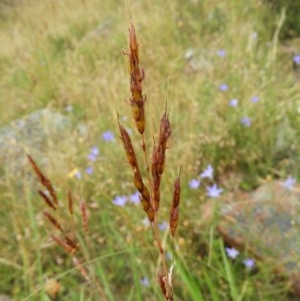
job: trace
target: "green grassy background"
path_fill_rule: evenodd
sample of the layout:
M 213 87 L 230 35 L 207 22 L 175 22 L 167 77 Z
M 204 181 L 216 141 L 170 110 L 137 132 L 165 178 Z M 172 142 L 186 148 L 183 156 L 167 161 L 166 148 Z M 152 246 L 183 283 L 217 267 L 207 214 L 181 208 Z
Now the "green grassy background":
M 29 151 L 39 163 L 45 156 L 49 161 L 45 171 L 56 187 L 61 198 L 65 200 L 67 190 L 71 189 L 77 199 L 84 198 L 89 206 L 90 228 L 84 252 L 85 259 L 103 287 L 109 300 L 162 300 L 155 277 L 157 253 L 150 231 L 143 223 L 144 213 L 139 206 L 127 205 L 123 208 L 112 205 L 112 199 L 117 195 L 129 195 L 134 193 L 130 169 L 124 161 L 125 155 L 120 141 L 104 143 L 101 138 L 102 133 L 109 130 L 118 138 L 116 109 L 127 127 L 134 129 L 129 106 L 123 100 L 129 97 L 127 62 L 121 51 L 127 48 L 128 25 L 131 16 L 136 26 L 140 49 L 141 62 L 146 74 L 144 91 L 147 95 L 147 131 L 149 147 L 158 128 L 159 120 L 167 101 L 173 131 L 162 188 L 163 199 L 161 221 L 167 219 L 174 178 L 181 167 L 182 185 L 181 219 L 176 244 L 178 258 L 175 265 L 174 286 L 176 300 L 265 300 L 287 300 L 286 285 L 272 273 L 272 267 L 261 264 L 259 273 L 247 273 L 239 262 L 233 262 L 226 258 L 221 240 L 216 232 L 214 223 L 206 224 L 202 205 L 206 200 L 205 191 L 192 191 L 187 183 L 209 164 L 215 166 L 217 183 L 229 191 L 238 186 L 249 191 L 267 179 L 284 178 L 290 174 L 298 178 L 299 144 L 299 88 L 292 70 L 293 52 L 284 52 L 278 40 L 280 29 L 280 14 L 275 15 L 263 1 L 190 1 L 170 0 L 162 1 L 76 0 L 54 1 L 19 0 L 9 4 L 0 3 L 0 112 L 2 125 L 40 108 L 51 108 L 69 116 L 74 126 L 73 132 L 61 133 L 61 143 L 55 144 L 48 141 L 42 155 L 32 147 Z M 0 234 L 0 293 L 8 293 L 16 300 L 50 300 L 44 289 L 48 278 L 58 278 L 63 288 L 56 300 L 100 300 L 94 287 L 87 284 L 60 248 L 48 241 L 48 226 L 41 214 L 44 205 L 37 195 L 31 179 L 26 176 L 30 171 L 30 165 L 20 178 L 6 170 L 1 173 Z M 100 149 L 100 159 L 93 163 L 94 173 L 90 176 L 85 173 L 89 149 L 95 145 Z M 252 119 L 251 127 L 242 126 L 241 120 L 245 115 Z M 80 124 L 86 125 L 88 130 L 83 136 L 75 128 Z M 231 99 L 239 99 L 239 106 L 233 109 L 228 104 Z M 84 176 L 79 180 L 72 176 L 74 170 L 80 170 Z M 147 276 L 150 286 L 142 286 L 139 280 Z M 228 91 L 220 91 L 219 86 L 225 82 L 228 86 Z M 225 57 L 218 56 L 217 52 L 223 49 L 227 52 Z M 193 56 L 189 62 L 185 55 L 192 50 Z M 260 96 L 257 103 L 250 102 L 253 96 Z M 66 113 L 67 106 L 73 107 L 72 112 Z M 85 235 L 78 230 L 79 239 Z

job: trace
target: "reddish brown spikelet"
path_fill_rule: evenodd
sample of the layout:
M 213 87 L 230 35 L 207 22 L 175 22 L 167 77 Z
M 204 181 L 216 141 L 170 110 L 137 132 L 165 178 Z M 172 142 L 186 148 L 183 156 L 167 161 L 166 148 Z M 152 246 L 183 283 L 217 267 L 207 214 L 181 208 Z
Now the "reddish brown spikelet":
M 170 230 L 171 236 L 174 237 L 176 233 L 177 228 L 179 219 L 179 214 L 180 194 L 180 189 L 181 191 L 180 182 L 180 177 L 178 176 L 175 181 L 174 184 L 173 197 L 172 204 L 170 210 L 170 216 L 169 220 Z
M 144 133 L 145 125 L 145 118 L 144 105 L 146 101 L 146 97 L 142 94 L 142 82 L 144 78 L 144 71 L 140 68 L 139 63 L 138 43 L 136 36 L 135 28 L 132 23 L 129 29 L 129 52 L 127 53 L 129 60 L 130 87 L 131 95 L 129 102 L 132 108 L 133 115 L 138 131 L 142 134 Z
M 162 147 L 164 153 L 166 149 L 166 147 L 167 141 L 171 135 L 171 127 L 168 116 L 166 112 L 165 111 L 161 119 L 160 124 L 159 142 L 159 143 Z
M 86 207 L 85 203 L 82 199 L 80 202 L 80 204 L 81 216 L 84 230 L 87 234 L 88 231 L 88 221 Z
M 49 207 L 53 209 L 54 210 L 56 210 L 56 207 L 55 206 L 49 198 L 43 191 L 39 190 L 38 191 L 39 194 Z
M 73 216 L 73 200 L 71 192 L 69 190 L 68 195 L 68 208 L 71 215 Z
M 126 152 L 127 158 L 129 162 L 132 167 L 138 167 L 137 162 L 136 155 L 132 144 L 131 139 L 128 133 L 124 127 L 119 123 L 119 126 L 121 137 L 120 137 L 123 143 L 124 148 Z
M 153 201 L 154 211 L 158 211 L 160 203 L 160 190 L 161 176 L 164 170 L 165 158 L 165 153 L 167 145 L 167 141 L 171 134 L 170 122 L 169 121 L 168 116 L 165 111 L 160 122 L 160 127 L 159 140 L 158 145 L 154 146 L 152 156 L 151 168 L 153 181 L 152 190 Z
M 56 228 L 63 233 L 63 230 L 61 226 L 57 220 L 49 213 L 46 211 L 43 212 L 43 213 L 47 218 L 53 225 Z
M 54 203 L 57 205 L 58 203 L 58 201 L 56 193 L 50 181 L 42 172 L 35 162 L 31 156 L 27 154 L 27 157 L 32 167 L 40 182 L 48 191 L 50 194 L 52 198 Z
M 155 218 L 155 213 L 150 200 L 150 197 L 148 197 L 149 193 L 148 189 L 145 187 L 144 186 L 144 190 L 148 192 L 147 193 L 146 195 L 145 193 L 140 195 L 140 199 L 142 206 L 144 210 L 147 214 L 148 218 L 150 222 L 153 222 Z
M 136 37 L 135 28 L 133 24 L 131 24 L 131 26 L 129 30 L 129 41 L 130 53 L 136 58 L 137 62 L 139 62 L 138 45 Z
M 165 298 L 167 299 L 167 293 L 166 286 L 163 275 L 162 275 L 161 271 L 158 271 L 158 279 L 161 290 Z
M 179 205 L 180 201 L 180 195 L 181 189 L 180 180 L 180 176 L 178 176 L 175 181 L 174 184 L 173 196 L 172 205 L 173 207 L 177 207 Z
M 121 135 L 121 139 L 127 156 L 127 158 L 132 168 L 133 172 L 133 181 L 135 186 L 140 193 L 141 195 L 140 199 L 142 206 L 144 210 L 147 214 L 150 221 L 153 222 L 154 218 L 154 212 L 151 203 L 149 190 L 147 188 L 144 184 L 139 168 L 137 160 L 134 149 L 132 144 L 131 139 L 128 133 L 123 126 L 119 123 L 119 127 Z
M 74 248 L 71 246 L 69 244 L 58 237 L 54 235 L 50 234 L 50 237 L 59 245 L 64 248 L 64 249 L 67 253 L 72 254 L 74 253 Z
M 64 236 L 65 241 L 71 249 L 71 254 L 74 254 L 79 248 L 79 244 L 77 243 L 67 235 Z

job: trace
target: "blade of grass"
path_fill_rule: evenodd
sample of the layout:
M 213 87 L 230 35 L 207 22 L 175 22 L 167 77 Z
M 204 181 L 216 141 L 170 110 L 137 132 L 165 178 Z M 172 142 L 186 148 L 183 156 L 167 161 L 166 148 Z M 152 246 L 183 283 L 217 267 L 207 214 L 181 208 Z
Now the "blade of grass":
M 185 262 L 182 256 L 177 256 L 176 264 L 175 266 L 180 278 L 187 289 L 192 299 L 190 300 L 199 301 L 203 301 L 205 300 L 202 294 L 200 288 L 202 287 L 191 277 L 191 273 L 188 270 L 187 264 Z
M 230 289 L 230 293 L 232 300 L 237 301 L 238 299 L 238 293 L 236 284 L 234 278 L 235 278 L 233 274 L 227 257 L 225 253 L 223 242 L 222 240 L 219 240 L 220 244 L 220 248 L 224 265 L 225 269 L 226 281 L 227 279 Z

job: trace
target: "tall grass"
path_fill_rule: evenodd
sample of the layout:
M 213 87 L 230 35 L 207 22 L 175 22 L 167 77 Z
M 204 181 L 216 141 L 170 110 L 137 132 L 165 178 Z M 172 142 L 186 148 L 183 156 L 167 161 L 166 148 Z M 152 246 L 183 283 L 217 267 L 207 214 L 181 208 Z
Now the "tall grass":
M 84 198 L 89 222 L 88 234 L 78 236 L 79 243 L 86 236 L 88 249 L 83 248 L 85 257 L 82 263 L 98 279 L 108 300 L 163 300 L 156 277 L 157 249 L 148 225 L 143 223 L 145 213 L 128 200 L 136 191 L 131 178 L 131 170 L 124 161 L 124 151 L 118 139 L 116 107 L 124 129 L 135 129 L 129 106 L 123 105 L 122 100 L 128 94 L 127 63 L 120 51 L 126 48 L 127 21 L 133 16 L 139 41 L 142 65 L 146 71 L 144 92 L 147 96 L 147 134 L 152 138 L 159 131 L 157 121 L 166 103 L 169 117 L 172 122 L 172 135 L 160 195 L 172 196 L 173 179 L 181 166 L 181 220 L 177 233 L 173 287 L 175 300 L 288 300 L 285 284 L 273 276 L 271 267 L 261 263 L 258 273 L 247 273 L 240 262 L 231 260 L 225 256 L 224 247 L 215 230 L 217 220 L 207 223 L 204 208 L 207 198 L 204 191 L 190 189 L 188 183 L 210 163 L 216 170 L 215 180 L 227 191 L 238 188 L 251 189 L 263 181 L 291 174 L 297 177 L 299 120 L 299 91 L 290 69 L 292 57 L 281 53 L 276 35 L 263 23 L 270 12 L 262 3 L 254 0 L 243 3 L 234 0 L 230 4 L 220 1 L 141 1 L 124 5 L 124 1 L 67 0 L 63 2 L 22 0 L 2 10 L 0 29 L 0 77 L 1 89 L 0 108 L 2 125 L 36 109 L 46 107 L 62 112 L 70 117 L 74 125 L 70 132 L 61 133 L 60 143 L 53 143 L 50 138 L 45 142 L 43 154 L 33 146 L 27 150 L 37 162 L 47 162 L 41 168 L 51 180 L 60 201 L 67 199 L 68 188 L 74 193 L 74 203 Z M 72 300 L 99 300 L 96 288 L 83 281 L 81 273 L 73 264 L 62 248 L 48 238 L 53 229 L 41 213 L 45 206 L 37 194 L 32 178 L 28 176 L 28 165 L 16 178 L 10 169 L 11 162 L 4 162 L 1 168 L 1 251 L 0 268 L 1 272 L 0 293 L 6 293 L 18 300 L 50 300 L 45 290 L 50 279 L 58 280 L 61 286 L 58 298 Z M 161 199 L 160 221 L 167 221 L 169 217 L 169 200 Z M 115 206 L 112 200 L 119 196 L 127 196 L 125 207 Z M 95 145 L 101 151 L 94 162 L 88 159 L 89 153 Z M 116 138 L 109 141 L 103 140 L 102 134 L 109 130 Z M 242 121 L 246 116 L 252 121 L 248 128 Z M 238 99 L 237 107 L 229 105 L 232 99 Z M 67 203 L 62 203 L 61 211 L 68 212 Z M 228 84 L 228 90 L 220 90 L 220 84 Z M 133 132 L 132 139 L 137 142 L 140 136 Z M 167 230 L 158 230 L 165 240 Z M 86 167 L 92 167 L 93 174 L 86 173 Z M 276 22 L 280 31 L 280 16 Z M 258 102 L 253 101 L 253 96 L 258 96 Z M 80 214 L 74 220 L 80 223 Z M 83 176 L 77 180 L 78 171 Z

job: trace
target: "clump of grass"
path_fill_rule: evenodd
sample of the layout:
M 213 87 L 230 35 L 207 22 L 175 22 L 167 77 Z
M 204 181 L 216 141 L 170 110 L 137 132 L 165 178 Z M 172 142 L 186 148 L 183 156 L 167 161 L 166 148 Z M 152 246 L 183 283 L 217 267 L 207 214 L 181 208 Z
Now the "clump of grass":
M 143 94 L 143 89 L 142 84 L 144 77 L 144 72 L 139 63 L 139 49 L 134 25 L 132 23 L 129 30 L 129 51 L 124 53 L 128 56 L 129 62 L 129 68 L 131 96 L 128 102 L 131 107 L 137 130 L 141 136 L 141 144 L 144 155 L 144 163 L 146 170 L 147 185 L 142 175 L 131 139 L 129 134 L 119 121 L 119 126 L 121 137 L 128 161 L 133 171 L 133 181 L 136 188 L 140 194 L 140 200 L 143 208 L 151 224 L 154 239 L 158 247 L 161 259 L 161 266 L 158 266 L 158 277 L 162 293 L 166 300 L 173 300 L 172 273 L 173 265 L 168 270 L 165 255 L 164 247 L 158 231 L 158 225 L 159 219 L 158 215 L 160 204 L 160 191 L 161 181 L 164 170 L 167 146 L 168 141 L 171 135 L 171 127 L 167 112 L 164 112 L 160 121 L 160 127 L 158 139 L 153 144 L 151 163 L 149 163 L 146 143 L 145 130 L 146 123 L 145 116 L 145 106 L 146 98 Z M 169 223 L 171 236 L 174 238 L 178 224 L 179 214 L 180 192 L 180 177 L 178 176 L 174 183 L 173 196 L 173 200 L 170 209 L 170 214 Z

